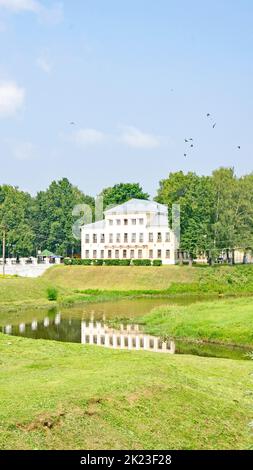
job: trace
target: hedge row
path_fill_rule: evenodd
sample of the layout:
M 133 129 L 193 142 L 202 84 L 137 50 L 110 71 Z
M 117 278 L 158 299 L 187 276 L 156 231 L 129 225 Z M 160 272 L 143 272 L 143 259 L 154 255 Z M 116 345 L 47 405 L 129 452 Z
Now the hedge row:
M 149 259 L 132 259 L 134 260 L 126 259 L 87 259 L 65 258 L 64 260 L 64 264 L 67 265 L 74 265 L 91 266 L 89 265 L 98 266 L 128 266 L 132 265 L 137 266 L 161 266 L 162 264 L 162 260 L 153 260 L 153 261 Z

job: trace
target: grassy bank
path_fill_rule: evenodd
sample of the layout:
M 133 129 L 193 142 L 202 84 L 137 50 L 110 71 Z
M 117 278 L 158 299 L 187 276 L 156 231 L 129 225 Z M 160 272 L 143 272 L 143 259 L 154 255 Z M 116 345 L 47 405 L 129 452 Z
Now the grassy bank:
M 161 336 L 171 336 L 194 340 L 210 341 L 220 343 L 226 343 L 238 345 L 248 345 L 253 347 L 253 331 L 252 298 L 238 298 L 236 299 L 225 299 L 217 301 L 202 302 L 185 306 L 171 305 L 173 306 L 158 307 L 140 320 L 145 324 L 145 329 L 148 333 Z
M 251 362 L 201 358 L 190 356 L 172 356 L 159 354 L 115 351 L 100 348 L 8 337 L 0 335 L 1 366 L 0 387 L 0 449 L 7 449 L 140 449 L 229 449 L 246 449 L 252 444 L 252 435 L 248 424 L 251 419 L 251 397 L 244 392 L 252 388 L 249 375 L 252 370 Z
M 237 266 L 233 267 L 225 266 L 211 268 L 207 267 L 195 267 L 191 268 L 186 266 L 140 267 L 74 266 L 56 266 L 48 270 L 42 277 L 37 279 L 19 278 L 0 278 L 0 309 L 13 306 L 39 305 L 47 307 L 50 303 L 47 298 L 47 289 L 52 286 L 58 290 L 58 303 L 93 302 L 111 300 L 127 297 L 154 296 L 193 295 L 228 295 L 253 295 L 253 266 Z

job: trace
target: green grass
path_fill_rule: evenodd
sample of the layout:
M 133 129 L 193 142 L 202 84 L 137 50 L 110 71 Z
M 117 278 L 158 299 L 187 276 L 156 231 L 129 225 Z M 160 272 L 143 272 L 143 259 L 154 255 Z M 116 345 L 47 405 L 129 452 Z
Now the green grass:
M 252 298 L 239 298 L 235 299 L 227 299 L 196 303 L 184 306 L 173 305 L 155 308 L 147 315 L 141 319 L 145 326 L 145 331 L 151 334 L 162 336 L 171 336 L 194 340 L 210 341 L 220 343 L 227 343 L 237 345 L 248 345 L 253 347 L 253 327 Z
M 59 304 L 69 303 L 112 300 L 117 298 L 130 297 L 150 296 L 197 295 L 224 295 L 228 296 L 239 295 L 253 295 L 253 266 L 224 266 L 211 268 L 170 266 L 154 267 L 143 267 L 133 266 L 129 267 L 107 266 L 57 266 L 49 269 L 41 278 L 36 279 L 18 278 L 12 277 L 0 278 L 0 309 L 15 306 L 47 305 L 49 304 L 47 293 L 48 289 L 57 289 Z
M 174 356 L 150 353 L 109 350 L 103 348 L 10 337 L 0 335 L 1 370 L 0 381 L 0 449 L 9 449 L 248 449 L 252 444 L 252 433 L 248 425 L 252 418 L 252 397 L 246 392 L 253 388 L 250 380 L 251 362 L 183 356 Z

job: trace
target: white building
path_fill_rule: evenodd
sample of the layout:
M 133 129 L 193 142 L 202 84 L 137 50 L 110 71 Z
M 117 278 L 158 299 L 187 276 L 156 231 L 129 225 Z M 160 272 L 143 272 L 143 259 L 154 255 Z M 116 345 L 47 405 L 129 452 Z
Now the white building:
M 82 259 L 158 259 L 162 260 L 163 264 L 175 264 L 175 241 L 174 236 L 168 225 L 168 210 L 167 206 L 152 201 L 132 199 L 127 202 L 107 210 L 104 213 L 105 219 L 82 227 L 81 236 Z

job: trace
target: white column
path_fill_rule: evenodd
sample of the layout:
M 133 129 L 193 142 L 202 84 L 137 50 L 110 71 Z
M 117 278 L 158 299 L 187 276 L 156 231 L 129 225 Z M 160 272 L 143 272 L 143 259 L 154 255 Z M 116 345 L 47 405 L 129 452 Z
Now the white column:
M 149 349 L 149 336 L 144 336 L 143 339 L 144 345 L 144 349 L 147 350 Z
M 106 332 L 105 334 L 105 346 L 108 347 L 109 347 L 109 336 Z
M 124 339 L 125 337 L 122 333 L 120 336 L 120 346 L 123 350 L 125 348 Z
M 37 325 L 38 325 L 36 320 L 34 320 L 31 325 L 31 329 L 34 331 L 37 330 Z
M 25 331 L 26 325 L 23 323 L 22 322 L 19 326 L 19 330 L 21 334 L 22 333 Z
M 137 335 L 135 339 L 136 341 L 136 350 L 139 350 L 140 348 L 140 337 Z
M 115 334 L 113 334 L 113 348 L 117 348 L 117 335 Z
M 128 335 L 128 349 L 131 350 L 132 348 L 132 336 L 130 335 Z

